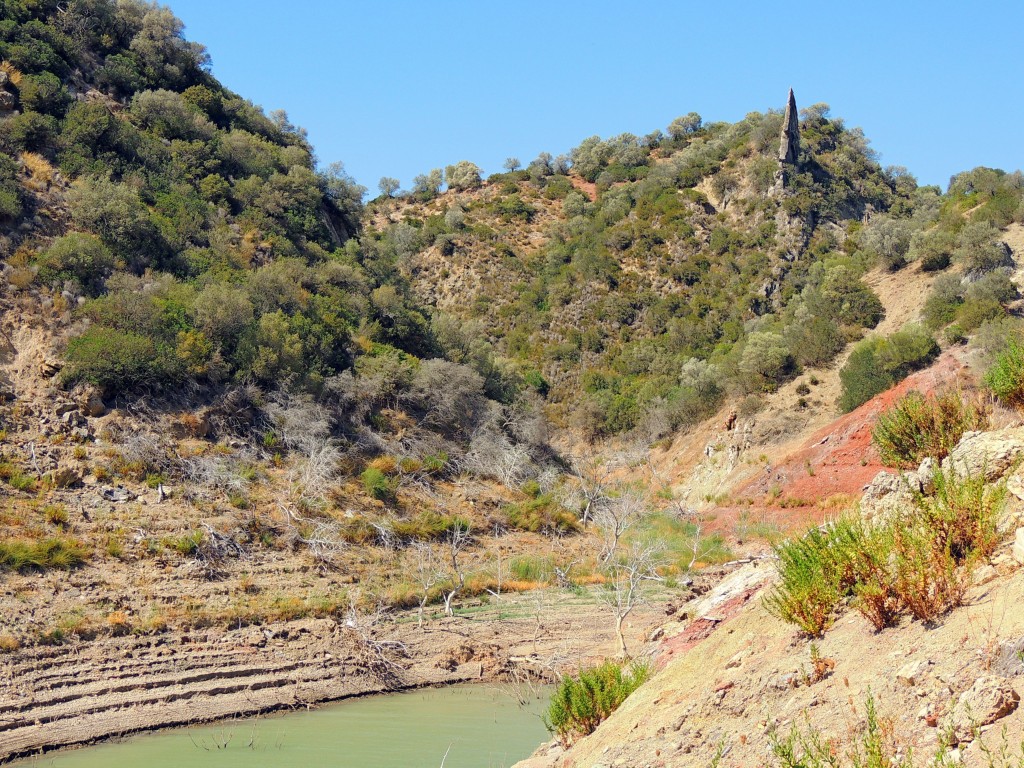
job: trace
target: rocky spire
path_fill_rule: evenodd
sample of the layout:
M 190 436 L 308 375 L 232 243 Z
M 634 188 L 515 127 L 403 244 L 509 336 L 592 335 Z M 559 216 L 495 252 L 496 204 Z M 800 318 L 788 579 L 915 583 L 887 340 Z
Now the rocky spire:
M 787 164 L 794 165 L 797 160 L 800 142 L 798 113 L 794 93 L 790 87 L 787 105 L 785 111 L 780 139 L 780 145 L 778 157 L 780 164 Z
M 796 165 L 800 145 L 798 113 L 794 94 L 792 88 L 790 88 L 782 126 L 778 156 L 778 167 L 775 173 L 774 183 L 768 195 L 780 195 L 786 187 L 789 180 L 790 169 Z

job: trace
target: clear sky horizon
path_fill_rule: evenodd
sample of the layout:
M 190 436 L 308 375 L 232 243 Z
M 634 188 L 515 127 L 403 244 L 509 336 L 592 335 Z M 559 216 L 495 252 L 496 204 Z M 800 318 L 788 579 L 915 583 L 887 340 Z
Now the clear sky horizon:
M 1018 38 L 1024 25 L 1024 3 L 1002 0 L 969 6 L 958 2 L 760 3 L 667 2 L 632 7 L 604 0 L 497 3 L 456 0 L 371 2 L 300 0 L 288 4 L 266 0 L 169 0 L 168 5 L 186 24 L 185 36 L 208 46 L 215 74 L 226 86 L 268 110 L 285 109 L 293 123 L 306 128 L 322 165 L 338 161 L 375 197 L 380 176 L 396 177 L 407 190 L 415 175 L 465 159 L 479 164 L 487 175 L 499 171 L 506 157 L 515 156 L 525 164 L 542 152 L 564 153 L 590 135 L 643 134 L 665 127 L 676 116 L 695 110 L 707 121 L 737 121 L 750 112 L 784 107 L 788 87 L 793 87 L 800 107 L 823 101 L 850 127 L 862 127 L 884 165 L 904 165 L 923 184 L 947 185 L 951 175 L 981 165 L 1012 170 L 1020 169 L 1024 120 L 1024 67 Z

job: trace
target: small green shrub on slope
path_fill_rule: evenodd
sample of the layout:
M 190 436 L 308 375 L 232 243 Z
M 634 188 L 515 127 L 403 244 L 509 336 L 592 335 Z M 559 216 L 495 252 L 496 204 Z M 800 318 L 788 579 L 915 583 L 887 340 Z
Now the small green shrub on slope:
M 58 569 L 69 569 L 84 563 L 88 553 L 84 546 L 76 540 L 63 537 L 51 537 L 36 541 L 9 540 L 0 542 L 0 571 L 6 570 L 19 571 Z
M 650 677 L 649 666 L 635 663 L 626 667 L 620 662 L 610 660 L 596 667 L 583 669 L 576 675 L 563 678 L 554 692 L 544 720 L 549 731 L 556 734 L 567 747 L 574 739 L 593 733 L 596 727 L 623 703 L 628 696 Z
M 772 614 L 799 627 L 808 636 L 818 636 L 831 625 L 844 601 L 848 601 L 879 630 L 892 624 L 903 611 L 920 621 L 932 622 L 960 603 L 970 580 L 971 571 L 978 560 L 991 555 L 999 541 L 998 518 L 1005 499 L 1005 485 L 988 485 L 983 475 L 960 477 L 952 471 L 936 473 L 932 495 L 918 497 L 915 507 L 904 516 L 872 525 L 859 520 L 842 519 L 824 528 L 815 528 L 803 537 L 788 540 L 776 546 L 780 581 L 764 599 L 765 608 Z
M 996 359 L 992 366 L 985 375 L 984 380 L 985 385 L 1004 403 L 1009 406 L 1020 410 L 1024 409 L 1024 345 L 1014 338 L 1008 346 Z
M 927 397 L 916 391 L 910 392 L 879 417 L 872 432 L 872 440 L 884 464 L 893 467 L 914 468 L 927 456 L 942 460 L 950 452 L 965 432 L 985 429 L 988 425 L 987 409 L 979 399 L 966 397 L 956 390 Z

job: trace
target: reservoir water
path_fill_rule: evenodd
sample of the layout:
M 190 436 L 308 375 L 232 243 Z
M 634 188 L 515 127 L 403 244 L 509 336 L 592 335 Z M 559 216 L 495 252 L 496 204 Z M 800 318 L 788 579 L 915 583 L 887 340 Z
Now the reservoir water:
M 121 741 L 40 756 L 17 762 L 13 766 L 53 766 L 59 768 L 303 768 L 436 768 L 447 768 L 504 768 L 528 756 L 548 735 L 539 717 L 546 705 L 546 696 L 521 708 L 509 694 L 481 685 L 462 685 L 353 699 L 306 711 L 250 718 L 134 736 Z

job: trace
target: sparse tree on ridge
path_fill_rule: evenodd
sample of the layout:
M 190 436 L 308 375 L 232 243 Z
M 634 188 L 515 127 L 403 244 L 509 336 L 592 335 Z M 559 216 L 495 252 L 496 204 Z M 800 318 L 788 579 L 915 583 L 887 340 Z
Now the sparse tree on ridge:
M 417 196 L 427 199 L 431 199 L 439 194 L 444 181 L 443 171 L 439 168 L 431 170 L 428 174 L 421 174 L 416 176 L 413 180 L 413 191 Z
M 445 170 L 445 178 L 450 189 L 459 190 L 473 189 L 481 184 L 481 169 L 475 164 L 469 161 L 464 160 L 456 163 L 457 164 L 447 166 Z
M 507 157 L 503 164 L 503 168 L 509 172 L 514 172 L 521 167 L 521 163 L 517 157 Z
M 378 188 L 382 194 L 389 198 L 393 198 L 400 188 L 400 184 L 399 180 L 392 177 L 383 176 L 378 183 Z
M 686 115 L 678 117 L 671 122 L 666 130 L 673 139 L 679 139 L 696 132 L 701 128 L 702 122 L 701 116 L 695 112 L 691 112 Z

